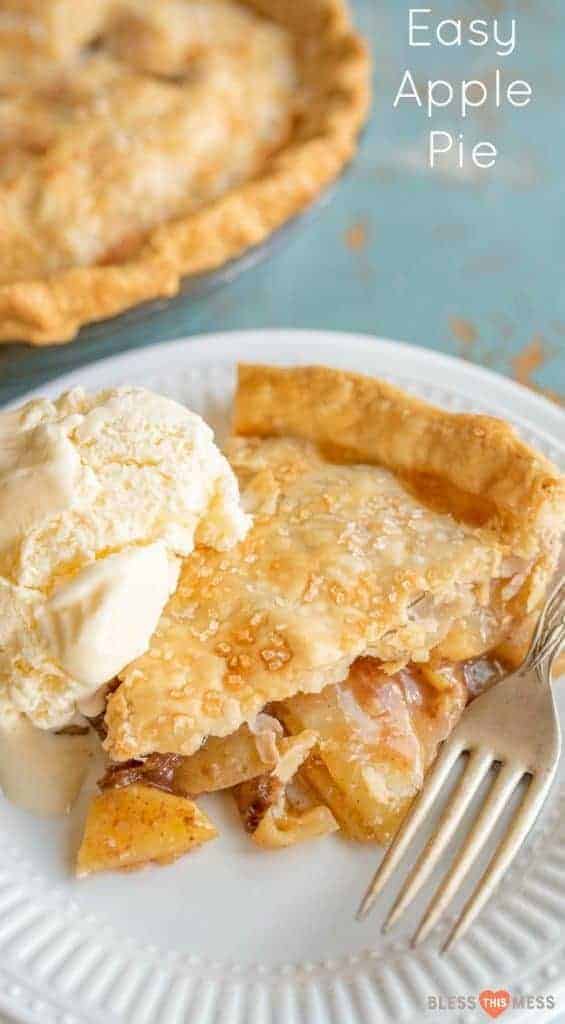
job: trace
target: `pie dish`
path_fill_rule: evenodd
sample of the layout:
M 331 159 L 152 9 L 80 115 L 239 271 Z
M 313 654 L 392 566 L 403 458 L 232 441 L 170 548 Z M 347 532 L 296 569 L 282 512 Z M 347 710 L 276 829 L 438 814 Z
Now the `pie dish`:
M 212 270 L 256 244 L 305 207 L 334 179 L 351 157 L 368 107 L 368 60 L 362 41 L 351 29 L 343 0 L 310 0 L 306 3 L 271 0 L 165 0 L 157 5 L 145 0 L 96 0 L 79 8 L 68 0 L 8 0 L 0 6 L 0 156 L 0 340 L 46 344 L 71 340 L 82 324 L 112 316 L 144 300 L 175 294 L 182 276 Z
M 154 787 L 181 801 L 207 791 L 232 788 L 245 826 L 260 846 L 276 848 L 340 829 L 352 839 L 387 841 L 422 782 L 424 772 L 470 698 L 504 672 L 496 651 L 539 608 L 557 564 L 565 513 L 565 481 L 548 461 L 524 444 L 506 423 L 486 417 L 442 412 L 378 380 L 320 367 L 287 369 L 242 365 L 235 404 L 234 437 L 226 450 L 238 477 L 244 505 L 255 519 L 245 539 L 229 551 L 196 550 L 184 563 L 178 587 L 165 609 L 148 651 L 118 675 L 98 724 L 110 761 L 79 857 L 80 873 L 168 858 L 171 850 L 158 830 L 152 856 L 136 853 L 139 789 Z M 121 834 L 98 835 L 99 823 L 119 819 Z M 203 841 L 213 837 L 213 825 L 203 822 Z M 186 850 L 194 844 L 188 828 Z

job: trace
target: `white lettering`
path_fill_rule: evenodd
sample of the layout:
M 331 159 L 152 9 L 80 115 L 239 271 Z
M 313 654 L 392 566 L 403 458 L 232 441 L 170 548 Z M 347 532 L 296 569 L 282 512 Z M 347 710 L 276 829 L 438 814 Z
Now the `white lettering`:
M 412 75 L 409 69 L 407 69 L 404 74 L 401 83 L 394 99 L 393 106 L 396 109 L 401 99 L 410 99 L 415 100 L 418 106 L 422 107 L 422 102 Z M 404 91 L 407 84 L 409 86 L 411 91 L 407 92 Z
M 478 143 L 473 147 L 472 154 L 473 163 L 479 168 L 484 169 L 490 168 L 495 164 L 497 155 L 497 149 L 491 142 L 484 141 Z
M 431 14 L 431 8 L 409 8 L 409 44 L 411 47 L 422 46 L 429 47 L 431 44 L 429 40 L 417 41 L 414 36 L 414 32 L 429 32 L 429 24 L 416 24 L 414 20 L 414 14 Z
M 507 56 L 514 52 L 516 45 L 516 18 L 511 18 L 511 31 L 509 36 L 505 40 L 499 32 L 499 26 L 498 19 L 493 19 L 493 38 L 498 48 L 496 52 L 500 56 Z
M 432 168 L 436 166 L 435 157 L 448 152 L 453 148 L 453 137 L 449 132 L 443 131 L 431 131 L 429 139 L 429 163 Z M 440 147 L 440 138 L 447 144 Z
M 432 43 L 430 36 L 433 31 L 438 45 L 449 47 L 463 45 L 463 34 L 465 23 L 462 18 L 447 18 L 440 20 L 432 27 L 428 19 L 418 20 L 418 15 L 432 15 L 432 7 L 410 8 L 408 24 L 409 43 L 411 47 L 430 47 Z M 476 47 L 482 47 L 488 44 L 491 38 L 495 45 L 497 56 L 508 56 L 515 51 L 517 40 L 517 23 L 515 18 L 510 19 L 510 27 L 505 33 L 501 21 L 495 17 L 490 25 L 486 19 L 476 18 L 469 22 L 465 30 L 465 41 Z
M 523 107 L 528 105 L 532 98 L 533 91 L 531 85 L 527 82 L 523 80 L 515 80 L 507 87 L 507 98 L 509 103 L 516 107 Z M 521 97 L 521 103 L 519 101 Z
M 452 85 L 448 81 L 442 80 L 428 81 L 428 102 L 427 106 L 428 112 L 428 117 L 432 119 L 434 108 L 442 108 L 450 105 L 453 99 L 454 93 Z M 437 96 L 437 89 L 445 89 L 445 95 L 443 99 Z
M 481 47 L 488 44 L 488 38 L 487 24 L 486 20 L 480 19 L 474 19 L 469 24 L 469 33 L 470 35 L 469 42 L 471 46 Z M 484 25 L 484 28 L 479 27 Z
M 456 153 L 448 163 L 448 168 L 455 161 L 459 169 L 463 169 L 466 162 L 469 158 L 478 169 L 488 169 L 494 165 L 498 154 L 495 146 L 490 142 L 484 140 L 475 144 L 472 148 L 469 156 L 463 133 L 457 133 L 457 142 L 452 132 L 435 130 L 430 132 L 429 139 L 429 165 L 432 169 L 439 164 L 439 157 L 444 156 L 455 149 Z
M 488 91 L 485 83 L 479 80 L 462 80 L 461 108 L 461 113 L 464 118 L 467 116 L 467 109 L 480 107 L 486 102 Z M 472 98 L 475 94 L 475 99 Z
M 441 45 L 448 47 L 451 46 L 461 46 L 462 42 L 461 21 L 456 19 L 444 19 L 438 23 L 436 32 L 437 38 Z M 454 28 L 454 33 L 452 37 L 445 38 L 444 31 L 445 28 Z

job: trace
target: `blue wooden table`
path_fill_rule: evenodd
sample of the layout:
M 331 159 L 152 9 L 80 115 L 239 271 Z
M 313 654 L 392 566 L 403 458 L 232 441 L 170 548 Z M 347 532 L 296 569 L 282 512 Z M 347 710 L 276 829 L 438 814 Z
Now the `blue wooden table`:
M 517 17 L 517 50 L 509 57 L 497 57 L 493 46 L 408 48 L 408 0 L 356 0 L 355 14 L 373 49 L 375 93 L 373 115 L 355 165 L 337 188 L 330 204 L 292 235 L 290 241 L 267 261 L 207 297 L 176 300 L 165 310 L 136 324 L 108 323 L 102 332 L 62 347 L 39 350 L 20 345 L 0 347 L 0 403 L 60 373 L 111 353 L 186 334 L 224 329 L 283 325 L 365 331 L 464 356 L 561 398 L 565 395 L 565 194 L 565 134 L 559 130 L 565 86 L 565 11 L 562 0 L 539 0 L 535 4 L 494 2 L 490 0 L 434 0 L 435 16 L 460 14 L 491 18 L 496 11 L 507 28 L 511 12 Z M 533 102 L 525 109 L 480 109 L 463 124 L 457 112 L 439 111 L 431 123 L 415 103 L 402 102 L 395 111 L 392 105 L 404 68 L 410 67 L 418 84 L 434 78 L 491 80 L 497 65 L 508 75 L 529 79 L 534 91 Z M 432 171 L 427 166 L 426 140 L 430 127 L 463 132 L 468 142 L 492 138 L 500 153 L 492 170 L 459 169 L 454 162 Z

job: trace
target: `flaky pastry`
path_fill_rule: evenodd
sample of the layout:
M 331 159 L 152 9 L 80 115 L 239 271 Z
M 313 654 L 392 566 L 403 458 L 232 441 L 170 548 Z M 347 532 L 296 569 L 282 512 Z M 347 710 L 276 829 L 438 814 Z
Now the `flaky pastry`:
M 324 368 L 241 367 L 235 411 L 235 436 L 228 453 L 255 523 L 244 541 L 227 554 L 201 550 L 185 561 L 178 589 L 166 608 L 147 654 L 128 667 L 108 703 L 106 748 L 116 762 L 158 751 L 190 755 L 206 736 L 227 736 L 272 701 L 282 701 L 297 693 L 315 693 L 346 678 L 352 663 L 360 656 L 373 656 L 391 673 L 408 662 L 474 657 L 498 644 L 541 601 L 556 561 L 565 512 L 564 480 L 548 461 L 521 442 L 510 426 L 484 416 L 449 414 L 412 398 L 378 380 Z
M 77 5 L 69 0 L 7 0 L 0 7 L 0 340 L 52 343 L 70 340 L 82 324 L 113 315 L 144 300 L 176 294 L 182 276 L 212 270 L 259 242 L 311 202 L 352 156 L 368 104 L 368 61 L 362 41 L 350 28 L 343 0 L 109 0 Z

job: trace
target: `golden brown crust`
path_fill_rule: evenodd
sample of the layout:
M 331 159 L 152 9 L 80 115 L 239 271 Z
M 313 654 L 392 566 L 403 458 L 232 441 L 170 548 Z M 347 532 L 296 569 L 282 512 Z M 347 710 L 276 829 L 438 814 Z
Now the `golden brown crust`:
M 235 430 L 255 436 L 235 438 L 228 449 L 246 508 L 254 514 L 254 525 L 244 542 L 228 554 L 196 553 L 184 563 L 179 584 L 152 639 L 151 650 L 121 674 L 122 684 L 110 698 L 106 716 L 108 750 L 116 761 L 156 750 L 192 754 L 206 735 L 226 736 L 270 702 L 283 700 L 297 692 L 315 692 L 344 678 L 353 659 L 365 653 L 391 666 L 429 658 L 468 658 L 494 647 L 539 602 L 555 565 L 557 544 L 564 520 L 563 482 L 551 465 L 520 442 L 509 427 L 481 417 L 454 416 L 423 404 L 379 381 L 325 368 L 285 370 L 242 366 L 236 402 Z M 415 475 L 433 481 L 450 504 L 447 516 L 411 493 L 404 483 Z M 437 450 L 444 436 L 447 452 L 469 453 L 477 475 L 467 475 Z M 514 491 L 499 497 L 499 473 L 513 474 L 511 455 L 520 463 Z M 486 521 L 463 523 L 460 511 L 486 504 L 490 512 Z M 490 428 L 488 466 L 481 466 L 479 442 Z M 536 505 L 544 492 L 549 494 L 547 509 Z
M 29 81 L 35 72 L 44 72 L 48 62 L 54 60 L 63 61 L 69 59 L 84 44 L 97 37 L 112 0 L 90 0 L 77 11 L 76 0 L 2 0 L 0 7 L 0 71 L 2 75 L 2 87 L 4 92 L 17 87 L 23 81 Z
M 450 413 L 422 401 L 378 379 L 327 367 L 297 367 L 289 369 L 257 365 L 240 365 L 233 429 L 239 435 L 264 437 L 292 435 L 315 443 L 332 459 L 381 465 L 412 482 L 418 491 L 435 497 L 458 517 L 492 529 L 515 546 L 515 553 L 529 557 L 540 553 L 540 547 L 552 548 L 551 539 L 558 540 L 565 522 L 565 480 L 556 467 L 522 441 L 508 423 L 485 415 Z
M 299 691 L 314 692 L 345 677 L 354 658 L 367 652 L 387 664 L 426 659 L 452 622 L 469 616 L 478 623 L 484 639 L 510 623 L 504 601 L 496 602 L 489 585 L 504 574 L 502 562 L 507 553 L 492 535 L 423 508 L 390 473 L 376 467 L 328 464 L 310 443 L 293 439 L 236 439 L 228 452 L 240 482 L 244 506 L 255 515 L 253 525 L 245 540 L 228 552 L 217 553 L 205 548 L 194 552 L 183 564 L 177 589 L 169 601 L 151 641 L 150 651 L 120 672 L 122 683 L 109 698 L 105 719 L 108 732 L 106 747 L 115 761 L 156 751 L 192 754 L 206 736 L 227 736 L 274 700 L 282 700 Z M 414 614 L 411 610 L 427 594 L 427 604 Z
M 159 297 L 174 295 L 178 289 L 178 274 L 164 260 L 148 257 L 144 259 L 119 266 L 77 268 L 66 271 L 48 280 L 24 281 L 0 287 L 0 341 L 30 341 L 37 345 L 58 344 L 72 340 L 81 324 L 114 316 L 135 304 Z
M 56 273 L 44 280 L 24 280 L 0 286 L 0 341 L 27 341 L 39 345 L 71 340 L 83 324 L 116 314 L 144 300 L 176 294 L 183 276 L 212 270 L 264 240 L 271 232 L 309 205 L 321 190 L 336 177 L 354 153 L 358 133 L 369 104 L 368 57 L 361 39 L 349 27 L 344 0 L 317 0 L 306 5 L 295 0 L 245 0 L 254 10 L 283 24 L 296 36 L 299 67 L 309 93 L 307 109 L 300 115 L 289 143 L 268 164 L 263 173 L 196 212 L 159 226 L 151 232 L 136 254 L 126 262 L 73 269 Z
M 156 750 L 191 754 L 206 735 L 226 736 L 271 701 L 281 701 L 298 692 L 315 692 L 344 678 L 353 659 L 364 653 L 390 664 L 427 660 L 431 651 L 441 658 L 468 658 L 491 648 L 540 602 L 554 568 L 565 512 L 563 481 L 551 464 L 524 445 L 508 426 L 485 417 L 453 415 L 433 408 L 377 380 L 326 368 L 279 369 L 241 366 L 235 417 L 236 436 L 229 450 L 247 508 L 254 513 L 254 526 L 244 542 L 228 554 L 197 553 L 185 562 L 177 591 L 168 604 L 147 654 L 126 669 L 106 711 L 107 747 L 116 761 Z M 450 513 L 445 516 L 412 495 L 397 477 L 433 481 Z M 487 505 L 488 515 L 471 524 L 461 523 L 461 512 Z

